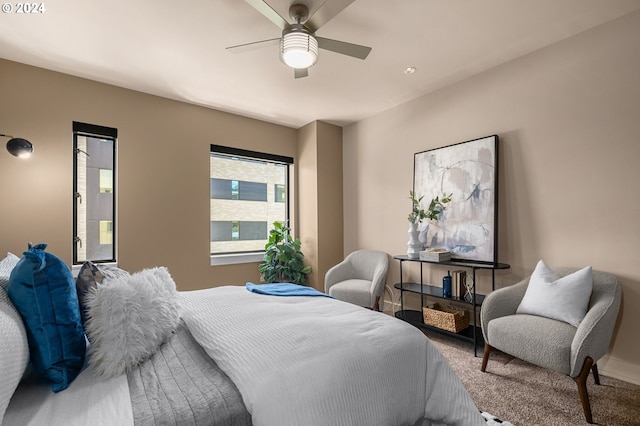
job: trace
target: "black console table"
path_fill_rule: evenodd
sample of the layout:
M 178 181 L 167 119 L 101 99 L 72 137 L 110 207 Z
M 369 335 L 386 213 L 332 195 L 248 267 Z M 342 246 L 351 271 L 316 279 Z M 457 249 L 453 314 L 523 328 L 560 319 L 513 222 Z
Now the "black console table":
M 410 258 L 406 255 L 397 255 L 393 257 L 400 262 L 400 282 L 393 286 L 401 292 L 400 298 L 401 310 L 395 313 L 395 316 L 419 328 L 447 334 L 472 342 L 474 346 L 474 355 L 477 356 L 477 346 L 483 342 L 482 332 L 476 319 L 478 310 L 484 301 L 485 295 L 476 294 L 476 271 L 481 270 L 490 270 L 492 277 L 492 290 L 495 290 L 495 270 L 502 269 L 509 269 L 511 265 L 503 263 L 485 262 L 456 259 L 441 262 Z M 435 298 L 452 301 L 463 304 L 471 305 L 472 319 L 469 326 L 458 333 L 453 333 L 424 323 L 422 310 L 425 305 L 425 297 Z M 442 287 L 425 284 L 423 278 L 423 267 L 426 263 L 457 268 L 471 269 L 472 286 L 473 292 L 471 301 L 464 300 L 463 296 L 447 298 L 443 297 Z M 420 282 L 404 282 L 403 277 L 403 262 L 420 262 Z M 421 301 L 421 311 L 404 310 L 404 292 L 419 294 Z

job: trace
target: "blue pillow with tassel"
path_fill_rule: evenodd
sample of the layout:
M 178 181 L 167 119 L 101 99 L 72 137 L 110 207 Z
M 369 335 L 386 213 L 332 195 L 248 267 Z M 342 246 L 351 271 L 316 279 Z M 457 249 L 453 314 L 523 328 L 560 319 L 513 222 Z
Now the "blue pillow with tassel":
M 12 271 L 9 279 L 8 294 L 22 318 L 27 332 L 31 364 L 38 379 L 52 385 L 53 393 L 65 390 L 81 371 L 84 363 L 86 346 L 74 280 L 69 267 L 55 255 L 45 252 L 46 244 L 38 244 L 30 247 Z

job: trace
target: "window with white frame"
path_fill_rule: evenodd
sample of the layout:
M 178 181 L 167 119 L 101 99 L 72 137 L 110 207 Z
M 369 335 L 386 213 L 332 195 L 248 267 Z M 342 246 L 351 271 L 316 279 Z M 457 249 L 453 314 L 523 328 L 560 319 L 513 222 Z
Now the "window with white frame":
M 210 163 L 210 252 L 212 256 L 220 255 L 243 254 L 263 252 L 268 239 L 268 234 L 274 222 L 289 223 L 289 168 L 293 163 L 294 158 L 215 145 L 211 145 Z
M 73 122 L 74 179 L 73 190 L 73 264 L 80 264 L 86 261 L 101 262 L 116 262 L 115 216 L 116 206 L 116 192 L 115 177 L 117 129 L 78 122 Z

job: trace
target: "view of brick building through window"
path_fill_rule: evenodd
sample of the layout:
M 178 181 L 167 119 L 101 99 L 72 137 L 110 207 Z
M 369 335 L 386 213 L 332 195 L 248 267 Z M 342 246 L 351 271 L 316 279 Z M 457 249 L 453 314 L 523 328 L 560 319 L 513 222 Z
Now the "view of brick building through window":
M 96 261 L 115 261 L 115 230 L 114 226 L 115 218 L 115 144 L 118 130 L 109 128 L 74 122 L 74 189 L 74 224 L 73 229 L 74 251 L 74 264 L 80 264 L 87 260 Z
M 262 251 L 268 239 L 268 233 L 274 222 L 288 222 L 288 194 L 289 159 L 284 157 L 279 161 L 260 157 L 260 152 L 251 157 L 245 150 L 241 155 L 217 152 L 212 145 L 210 160 L 210 251 L 211 255 Z

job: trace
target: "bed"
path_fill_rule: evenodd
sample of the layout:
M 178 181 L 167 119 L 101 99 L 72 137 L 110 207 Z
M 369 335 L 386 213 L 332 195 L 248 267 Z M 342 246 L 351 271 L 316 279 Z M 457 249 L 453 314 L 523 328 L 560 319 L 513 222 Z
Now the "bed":
M 419 330 L 400 320 L 322 295 L 276 295 L 255 293 L 244 286 L 226 286 L 197 291 L 175 292 L 180 314 L 177 324 L 165 340 L 152 353 L 122 374 L 98 375 L 91 365 L 94 354 L 89 352 L 78 375 L 64 390 L 53 393 L 50 385 L 34 382 L 21 372 L 4 413 L 1 425 L 147 425 L 158 424 L 177 425 L 200 424 L 233 425 L 382 425 L 486 425 L 485 421 L 446 360 Z M 0 338 L 6 341 L 8 335 L 25 336 L 20 331 L 20 319 L 5 290 L 0 288 Z M 0 352 L 3 370 L 12 357 L 11 350 L 4 344 Z M 105 281 L 100 289 L 116 286 Z M 2 399 L 0 395 L 0 419 L 2 415 Z M 10 346 L 20 351 L 20 344 Z

